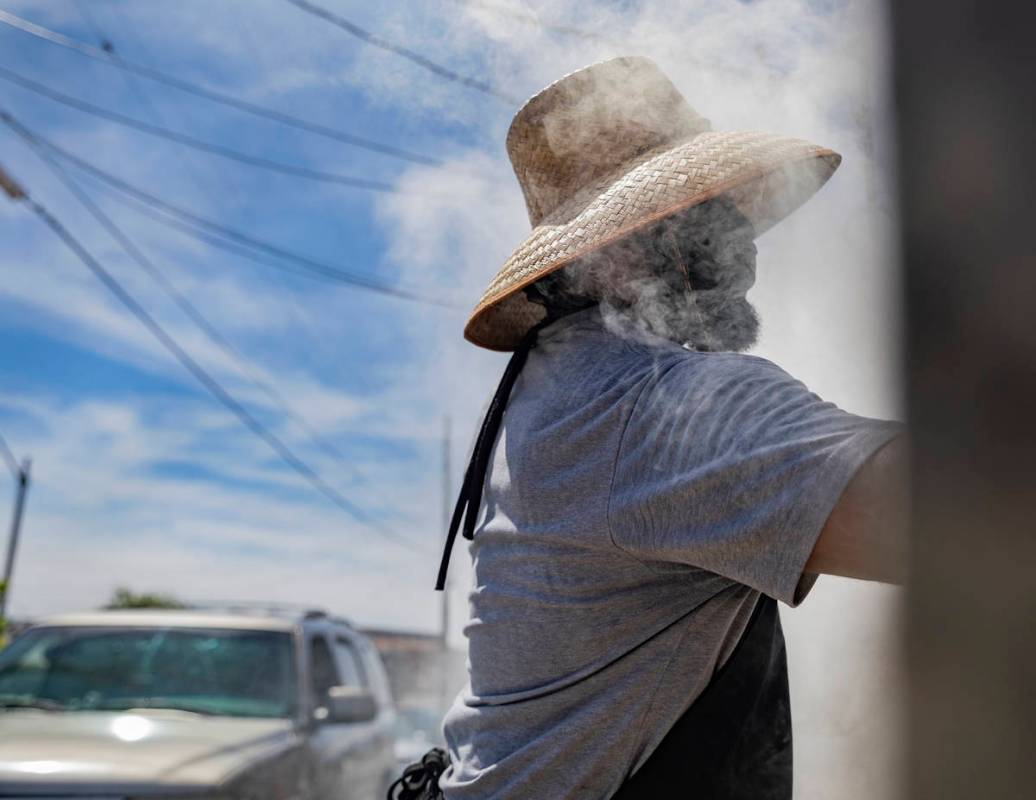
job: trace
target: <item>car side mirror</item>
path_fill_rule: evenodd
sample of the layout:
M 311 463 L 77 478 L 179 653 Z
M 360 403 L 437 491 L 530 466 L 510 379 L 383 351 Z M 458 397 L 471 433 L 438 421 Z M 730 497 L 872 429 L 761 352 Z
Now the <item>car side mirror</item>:
M 326 707 L 317 710 L 317 720 L 326 723 L 356 723 L 369 721 L 375 718 L 377 714 L 377 704 L 373 695 L 366 689 L 354 686 L 334 686 L 327 693 Z

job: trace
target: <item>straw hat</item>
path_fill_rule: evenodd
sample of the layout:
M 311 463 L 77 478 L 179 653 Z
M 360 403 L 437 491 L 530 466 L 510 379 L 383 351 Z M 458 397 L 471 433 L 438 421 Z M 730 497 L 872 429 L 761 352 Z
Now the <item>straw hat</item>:
M 814 194 L 838 167 L 841 157 L 835 152 L 803 140 L 755 131 L 717 132 L 687 102 L 653 62 L 644 58 L 618 58 L 589 66 L 563 77 L 527 101 L 514 117 L 507 136 L 506 148 L 523 192 L 533 230 L 492 279 L 465 326 L 465 338 L 477 345 L 498 351 L 514 350 L 524 334 L 545 316 L 543 307 L 528 301 L 522 289 L 550 272 L 663 218 L 720 195 L 727 195 L 752 223 L 758 236 Z

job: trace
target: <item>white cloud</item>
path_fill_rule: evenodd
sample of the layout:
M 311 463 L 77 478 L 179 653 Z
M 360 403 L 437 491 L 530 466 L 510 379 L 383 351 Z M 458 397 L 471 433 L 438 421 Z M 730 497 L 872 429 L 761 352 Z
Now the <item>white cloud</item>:
M 759 282 L 752 295 L 765 322 L 759 353 L 776 360 L 821 394 L 856 412 L 893 417 L 899 409 L 895 356 L 899 327 L 888 179 L 882 20 L 873 4 L 857 0 L 819 6 L 806 0 L 605 3 L 576 0 L 514 2 L 548 22 L 602 33 L 603 40 L 564 36 L 455 0 L 391 6 L 327 0 L 345 15 L 446 65 L 525 97 L 565 73 L 611 54 L 644 54 L 655 58 L 695 107 L 719 128 L 762 128 L 810 138 L 844 153 L 844 165 L 819 197 L 761 240 Z M 414 560 L 325 503 L 207 399 L 154 396 L 60 399 L 3 385 L 0 408 L 20 422 L 11 443 L 35 456 L 37 468 L 13 601 L 15 613 L 39 613 L 99 604 L 117 583 L 200 598 L 253 598 L 323 604 L 365 623 L 434 628 L 433 557 Z M 230 360 L 188 324 L 30 159 L 19 159 L 18 172 L 194 353 L 361 504 L 430 542 L 440 536 L 437 438 L 442 413 L 452 414 L 454 482 L 503 357 L 476 349 L 461 340 L 462 314 L 356 296 L 321 284 L 283 283 L 259 269 L 225 269 L 234 261 L 129 214 L 119 214 L 133 237 L 161 256 L 178 286 L 232 337 L 320 431 L 342 447 L 365 478 L 357 478 L 313 447 L 301 431 L 276 417 L 268 400 L 241 380 Z M 388 242 L 382 265 L 409 285 L 437 285 L 468 308 L 528 228 L 524 205 L 502 147 L 512 108 L 486 95 L 446 82 L 286 5 L 271 3 L 119 4 L 126 18 L 152 63 L 306 116 L 362 133 L 362 122 L 342 114 L 343 95 L 403 118 L 393 144 L 447 151 L 442 167 L 401 168 L 397 195 L 375 198 L 379 234 Z M 786 615 L 796 712 L 797 800 L 871 800 L 886 794 L 895 771 L 894 591 L 825 577 L 804 607 Z M 10 248 L 0 259 L 0 300 L 20 311 L 20 323 L 188 387 L 190 379 L 45 232 L 9 208 L 0 213 L 0 233 Z M 127 178 L 208 216 L 226 220 L 256 201 L 249 171 L 69 114 L 58 140 Z M 364 155 L 292 135 L 299 160 L 351 173 Z M 314 184 L 292 194 L 292 212 L 334 207 L 344 215 L 363 201 Z M 362 381 L 338 363 L 393 332 L 409 344 L 391 358 L 362 364 Z M 16 2 L 12 10 L 55 27 L 79 25 L 68 3 Z M 171 115 L 186 131 L 217 124 L 213 107 L 178 99 Z M 380 438 L 413 452 L 390 458 L 362 441 Z M 286 135 L 273 124 L 239 119 L 256 137 Z M 219 479 L 160 470 L 170 462 L 194 464 Z M 459 546 L 452 572 L 459 606 L 466 561 Z M 358 330 L 351 314 L 378 308 L 369 330 Z M 106 66 L 61 78 L 86 87 Z M 450 143 L 443 130 L 472 145 Z
M 422 513 L 430 499 L 411 491 L 409 504 L 371 510 L 388 514 L 386 524 L 426 547 L 425 557 L 379 539 L 380 535 L 328 503 L 311 502 L 309 486 L 271 460 L 262 445 L 239 435 L 234 423 L 213 414 L 204 403 L 144 403 L 137 399 L 133 404 L 93 401 L 57 409 L 41 401 L 18 401 L 18 411 L 35 415 L 37 434 L 22 436 L 18 448 L 34 455 L 34 474 L 12 606 L 14 614 L 40 614 L 98 602 L 117 584 L 163 588 L 185 597 L 263 598 L 268 586 L 277 599 L 328 604 L 367 623 L 385 624 L 404 620 L 407 612 L 388 598 L 411 597 L 434 581 L 430 562 L 438 531 L 428 529 Z M 166 464 L 188 464 L 233 480 L 216 482 L 201 476 L 174 476 L 157 470 Z M 416 612 L 413 623 L 430 628 L 434 621 Z M 153 418 L 144 420 L 142 406 Z
M 758 128 L 800 136 L 833 147 L 845 156 L 844 165 L 820 196 L 760 240 L 759 281 L 751 296 L 763 316 L 763 336 L 757 352 L 779 362 L 820 394 L 855 412 L 887 417 L 899 414 L 896 353 L 899 335 L 898 290 L 886 165 L 886 87 L 882 82 L 883 28 L 869 3 L 844 3 L 818 14 L 807 2 L 768 0 L 752 3 L 648 3 L 633 8 L 555 1 L 520 4 L 553 21 L 604 31 L 624 41 L 622 54 L 639 53 L 654 57 L 694 106 L 719 128 Z M 797 742 L 796 798 L 848 800 L 891 796 L 898 772 L 895 590 L 824 577 L 804 608 L 784 615 L 789 640 Z M 529 230 L 520 197 L 500 145 L 488 152 L 459 153 L 440 169 L 412 169 L 400 182 L 406 193 L 379 201 L 382 218 L 396 233 L 390 256 L 410 275 L 446 259 L 458 293 L 472 305 L 493 273 Z M 410 28 L 411 44 L 445 59 L 474 22 L 483 25 L 495 51 L 489 62 L 495 82 L 518 91 L 548 83 L 568 71 L 615 52 L 606 44 L 554 37 L 479 10 L 456 24 L 454 38 Z M 499 374 L 501 359 L 461 343 L 459 329 L 419 317 L 414 326 L 433 338 L 438 359 L 424 370 L 424 380 L 469 426 Z M 375 91 L 462 120 L 481 118 L 477 109 L 493 103 L 472 93 L 443 100 L 444 87 L 378 73 L 382 55 L 369 53 L 370 70 L 384 80 Z M 501 143 L 505 122 L 495 116 L 485 127 Z

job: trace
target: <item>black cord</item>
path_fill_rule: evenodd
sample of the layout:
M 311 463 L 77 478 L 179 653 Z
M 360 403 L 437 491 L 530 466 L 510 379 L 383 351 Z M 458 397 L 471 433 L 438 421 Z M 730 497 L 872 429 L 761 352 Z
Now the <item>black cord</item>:
M 527 360 L 529 354 L 536 345 L 540 331 L 561 317 L 550 314 L 526 333 L 512 355 L 505 370 L 484 418 L 460 490 L 447 535 L 435 587 L 436 591 L 442 591 L 445 585 L 450 559 L 457 534 L 463 520 L 463 537 L 472 541 L 490 456 L 499 431 L 512 389 Z
M 391 785 L 387 794 L 387 800 L 437 800 L 443 796 L 438 784 L 439 778 L 450 765 L 450 757 L 442 748 L 434 748 L 423 756 L 421 760 L 406 767 L 402 776 Z

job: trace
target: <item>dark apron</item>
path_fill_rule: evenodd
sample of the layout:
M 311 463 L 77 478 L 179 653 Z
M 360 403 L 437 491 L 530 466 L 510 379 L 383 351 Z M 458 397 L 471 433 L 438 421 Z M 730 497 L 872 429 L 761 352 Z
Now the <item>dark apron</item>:
M 623 784 L 611 800 L 664 800 L 669 797 L 690 800 L 792 800 L 792 738 L 785 647 L 775 599 L 761 596 L 742 637 L 729 658 L 689 709 L 684 713 L 642 767 Z M 433 749 L 420 763 L 412 764 L 388 792 L 388 800 L 435 800 L 442 797 L 437 781 L 450 762 L 445 752 Z
M 624 783 L 612 800 L 650 800 L 654 798 L 685 798 L 697 800 L 789 800 L 792 796 L 792 735 L 785 645 L 775 599 L 763 596 L 759 600 L 745 631 L 728 660 L 638 771 Z

